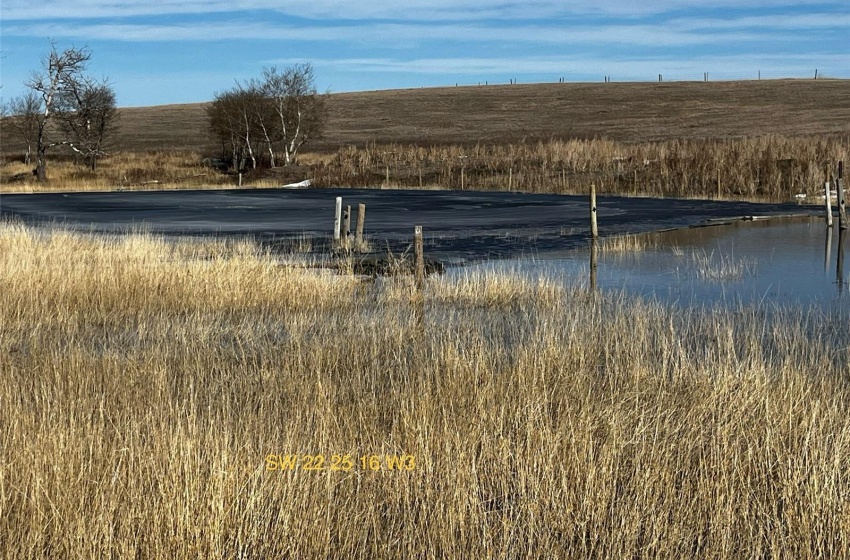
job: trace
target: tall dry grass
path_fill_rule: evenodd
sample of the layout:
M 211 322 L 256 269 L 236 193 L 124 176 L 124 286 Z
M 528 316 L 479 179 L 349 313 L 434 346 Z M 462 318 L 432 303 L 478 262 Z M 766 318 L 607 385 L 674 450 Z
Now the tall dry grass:
M 303 154 L 298 169 L 253 170 L 242 178 L 244 187 L 275 187 L 309 177 L 315 186 L 429 188 L 500 190 L 570 194 L 587 192 L 592 182 L 599 191 L 614 194 L 789 201 L 801 192 L 813 197 L 822 193 L 828 165 L 834 171 L 837 161 L 850 161 L 850 138 L 845 136 L 793 137 L 769 135 L 749 138 L 675 140 L 663 142 L 626 143 L 602 139 L 537 142 L 485 145 L 421 145 L 403 144 L 348 146 L 332 154 Z M 140 189 L 235 187 L 238 177 L 205 167 L 200 152 L 119 152 L 103 160 L 97 172 L 63 159 L 49 164 L 50 183 L 42 186 L 31 177 L 9 182 L 12 176 L 31 172 L 31 168 L 10 159 L 0 169 L 0 191 Z
M 409 277 L 374 282 L 284 265 L 245 242 L 218 246 L 167 242 L 147 235 L 100 239 L 4 224 L 0 234 L 0 552 L 6 558 L 201 557 L 455 558 L 846 557 L 850 554 L 850 401 L 847 317 L 796 310 L 733 309 L 675 310 L 663 305 L 489 274 L 430 279 L 422 298 L 414 297 Z M 315 454 L 351 456 L 352 468 L 269 470 L 284 454 Z M 371 471 L 370 456 L 412 456 L 401 469 Z
M 99 161 L 96 171 L 68 157 L 48 157 L 48 183 L 39 183 L 32 173 L 35 164 L 27 165 L 20 159 L 6 157 L 0 169 L 0 192 L 37 192 L 61 190 L 79 191 L 187 189 L 214 188 L 235 188 L 238 183 L 238 176 L 217 171 L 204 163 L 204 158 L 199 152 L 185 151 L 154 151 L 138 152 L 127 151 L 113 153 Z M 279 186 L 280 182 L 268 181 L 254 173 L 243 175 L 243 187 Z
M 561 193 L 586 193 L 593 182 L 603 192 L 634 195 L 791 200 L 798 193 L 818 194 L 822 192 L 826 167 L 850 159 L 850 138 L 845 136 L 793 137 L 768 135 L 750 138 L 676 140 L 661 142 L 626 143 L 602 139 L 538 142 L 495 145 L 437 145 L 429 147 L 413 145 L 382 145 L 350 146 L 313 164 L 313 174 L 318 185 L 426 187 L 436 185 L 446 188 Z

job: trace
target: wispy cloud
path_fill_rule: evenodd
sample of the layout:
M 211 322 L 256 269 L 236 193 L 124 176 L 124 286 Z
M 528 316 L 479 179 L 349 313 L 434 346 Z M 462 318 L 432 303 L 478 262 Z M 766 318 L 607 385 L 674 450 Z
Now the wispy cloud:
M 208 14 L 244 11 L 268 11 L 309 18 L 404 20 L 436 21 L 441 20 L 517 19 L 531 19 L 596 14 L 628 17 L 696 8 L 707 10 L 718 8 L 774 8 L 832 4 L 838 8 L 839 3 L 820 0 L 657 0 L 650 2 L 636 2 L 632 0 L 525 0 L 407 0 L 401 5 L 395 0 L 376 0 L 357 2 L 346 0 L 236 0 L 166 0 L 153 2 L 149 0 L 88 0 L 47 2 L 34 5 L 30 0 L 4 0 L 0 13 L 4 21 L 25 20 L 85 19 L 143 16 L 170 14 Z
M 732 31 L 698 31 L 699 27 L 689 30 L 683 25 L 612 24 L 602 25 L 549 26 L 525 24 L 512 26 L 463 24 L 402 24 L 368 23 L 361 25 L 300 26 L 252 22 L 248 21 L 199 25 L 107 24 L 69 24 L 48 23 L 13 25 L 3 28 L 6 36 L 29 36 L 91 40 L 171 42 L 191 41 L 210 42 L 225 40 L 324 42 L 370 41 L 397 42 L 427 41 L 486 42 L 506 42 L 531 44 L 570 45 L 615 44 L 648 47 L 661 47 L 752 42 L 772 38 L 768 29 L 759 33 Z

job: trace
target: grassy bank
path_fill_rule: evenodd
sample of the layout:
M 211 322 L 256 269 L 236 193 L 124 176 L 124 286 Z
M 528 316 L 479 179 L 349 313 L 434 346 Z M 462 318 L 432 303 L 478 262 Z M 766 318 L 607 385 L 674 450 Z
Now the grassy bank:
M 407 277 L 375 282 L 283 264 L 246 243 L 168 243 L 146 235 L 101 239 L 3 225 L 0 236 L 0 555 L 9 558 L 58 557 L 318 557 L 345 558 L 452 557 L 697 557 L 842 557 L 850 554 L 850 427 L 846 318 L 791 310 L 689 310 L 673 313 L 664 305 L 597 295 L 547 282 L 484 274 L 454 280 L 431 278 L 420 300 Z M 280 469 L 292 454 L 309 454 L 293 468 Z
M 243 176 L 244 187 L 271 187 L 310 178 L 316 186 L 432 188 L 517 191 L 567 194 L 586 193 L 593 182 L 599 192 L 631 195 L 789 201 L 801 192 L 813 198 L 822 193 L 828 165 L 834 174 L 836 161 L 850 161 L 850 136 L 830 136 L 815 138 L 766 136 L 754 138 L 627 143 L 604 140 L 553 141 L 490 145 L 434 145 L 429 147 L 407 144 L 348 146 L 333 154 L 304 154 L 300 167 L 250 170 Z M 238 180 L 234 173 L 224 174 L 204 165 L 204 154 L 191 152 L 157 152 L 119 153 L 104 159 L 96 173 L 66 160 L 49 164 L 50 183 L 39 185 L 24 164 L 10 159 L 0 170 L 0 188 L 4 191 L 151 189 L 236 187 Z

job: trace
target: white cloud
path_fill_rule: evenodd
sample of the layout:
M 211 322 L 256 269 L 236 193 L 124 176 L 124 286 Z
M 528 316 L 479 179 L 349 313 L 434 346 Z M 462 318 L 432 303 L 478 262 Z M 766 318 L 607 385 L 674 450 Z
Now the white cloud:
M 350 0 L 230 0 L 63 0 L 33 4 L 31 0 L 5 0 L 0 8 L 0 15 L 4 21 L 28 20 L 87 19 L 177 14 L 207 14 L 248 10 L 268 10 L 305 18 L 370 19 L 416 21 L 503 19 L 535 19 L 593 14 L 627 17 L 668 12 L 674 10 L 725 8 L 774 8 L 786 6 L 825 5 L 823 0 L 657 0 L 646 2 L 630 0 L 407 0 L 401 5 L 398 1 L 376 0 L 354 2 Z M 836 8 L 842 4 L 832 2 Z
M 721 19 L 716 18 L 712 19 L 696 18 L 689 19 L 681 18 L 670 20 L 669 24 L 684 30 L 772 29 L 777 30 L 845 29 L 850 27 L 850 12 L 846 13 L 816 13 L 788 15 L 755 16 Z
M 138 41 L 162 42 L 167 41 L 271 40 L 278 41 L 364 41 L 374 42 L 376 38 L 385 43 L 407 43 L 427 41 L 440 41 L 498 43 L 503 42 L 548 45 L 631 45 L 643 47 L 661 47 L 752 42 L 768 37 L 759 34 L 739 32 L 699 32 L 678 29 L 674 26 L 631 25 L 627 24 L 559 26 L 548 27 L 540 25 L 490 26 L 470 24 L 390 24 L 372 23 L 360 25 L 308 26 L 275 25 L 270 23 L 234 22 L 230 24 L 178 25 L 107 24 L 91 24 L 69 25 L 56 23 L 6 26 L 3 33 L 7 36 L 28 36 L 93 40 Z

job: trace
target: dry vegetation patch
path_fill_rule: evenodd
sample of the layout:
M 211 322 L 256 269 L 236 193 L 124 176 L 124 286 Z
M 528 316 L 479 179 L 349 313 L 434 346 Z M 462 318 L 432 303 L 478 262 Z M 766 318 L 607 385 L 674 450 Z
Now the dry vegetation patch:
M 351 276 L 281 265 L 247 244 L 220 248 L 168 243 L 155 237 L 97 238 L 6 224 L 0 230 L 0 553 L 5 557 L 276 557 L 306 554 L 328 558 L 469 557 L 842 557 L 850 554 L 850 396 L 846 318 L 798 310 L 726 309 L 685 310 L 494 275 L 430 279 L 422 298 L 403 298 L 404 281 L 365 283 Z M 352 456 L 352 469 L 269 469 L 269 455 L 316 454 Z M 414 456 L 399 470 L 361 468 L 360 456 Z

